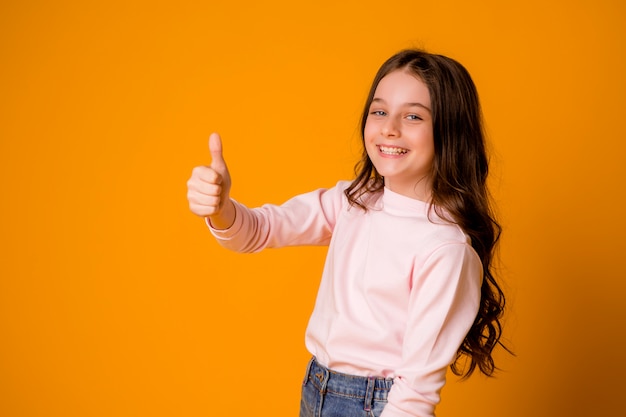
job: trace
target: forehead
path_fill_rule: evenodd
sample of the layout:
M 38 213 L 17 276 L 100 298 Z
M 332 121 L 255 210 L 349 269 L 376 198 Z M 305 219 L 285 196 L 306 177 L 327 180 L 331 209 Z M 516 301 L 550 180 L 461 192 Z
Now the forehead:
M 426 105 L 430 105 L 430 94 L 427 85 L 417 76 L 404 69 L 400 69 L 391 72 L 381 79 L 375 90 L 374 99 L 381 99 L 387 101 L 391 99 L 408 102 L 418 102 Z

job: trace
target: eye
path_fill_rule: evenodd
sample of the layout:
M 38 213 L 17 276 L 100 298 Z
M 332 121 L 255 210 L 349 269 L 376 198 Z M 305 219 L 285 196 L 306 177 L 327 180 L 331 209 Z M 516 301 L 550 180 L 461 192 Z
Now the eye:
M 376 116 L 385 116 L 386 114 L 387 113 L 381 110 L 373 110 L 375 111 L 371 111 L 370 114 Z
M 411 120 L 412 121 L 418 121 L 423 120 L 419 115 L 415 114 L 409 114 L 408 116 L 407 114 L 407 119 Z

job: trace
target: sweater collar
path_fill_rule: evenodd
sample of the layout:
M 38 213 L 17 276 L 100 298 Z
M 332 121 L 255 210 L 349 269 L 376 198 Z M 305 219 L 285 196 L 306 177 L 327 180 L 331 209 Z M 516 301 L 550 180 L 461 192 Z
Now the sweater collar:
M 376 207 L 391 214 L 403 216 L 421 216 L 427 214 L 430 204 L 426 202 L 408 197 L 390 190 L 387 186 L 383 190 L 383 194 Z

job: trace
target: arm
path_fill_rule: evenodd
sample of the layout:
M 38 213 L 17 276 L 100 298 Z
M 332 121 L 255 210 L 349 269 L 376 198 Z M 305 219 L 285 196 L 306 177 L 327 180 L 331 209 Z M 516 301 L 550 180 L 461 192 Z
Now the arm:
M 396 371 L 396 377 L 388 398 L 389 402 L 383 412 L 381 417 L 433 417 L 435 406 L 440 402 L 440 392 L 445 383 L 447 367 L 455 360 L 458 348 L 462 343 L 475 318 L 479 308 L 482 271 L 480 259 L 468 244 L 454 243 L 444 245 L 434 251 L 424 264 L 414 274 L 405 336 L 403 342 L 403 353 L 402 364 Z
M 212 233 L 223 247 L 239 252 L 257 252 L 267 248 L 303 245 L 327 245 L 331 238 L 337 216 L 344 201 L 343 192 L 344 186 L 337 186 L 330 189 L 321 189 L 294 197 L 281 205 L 266 204 L 258 208 L 250 209 L 242 204 L 232 201 L 235 213 L 233 225 L 228 228 L 220 230 L 213 226 L 212 221 L 207 223 Z
M 240 252 L 256 252 L 268 247 L 304 245 L 326 245 L 330 240 L 336 217 L 343 201 L 343 187 L 336 187 L 330 190 L 319 190 L 293 198 L 281 206 L 268 205 L 255 209 L 250 209 L 230 198 L 231 178 L 223 156 L 221 138 L 215 133 L 209 138 L 209 146 L 212 157 L 212 165 L 196 167 L 187 183 L 189 206 L 193 213 L 205 219 L 213 234 L 224 247 Z

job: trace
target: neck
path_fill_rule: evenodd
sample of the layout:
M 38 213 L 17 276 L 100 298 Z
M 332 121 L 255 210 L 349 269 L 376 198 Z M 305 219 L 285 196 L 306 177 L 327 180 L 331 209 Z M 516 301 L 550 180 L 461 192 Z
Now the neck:
M 386 188 L 396 193 L 407 197 L 429 203 L 432 196 L 432 190 L 430 182 L 426 179 L 421 180 L 416 183 L 404 184 L 387 180 L 386 178 L 384 182 Z

